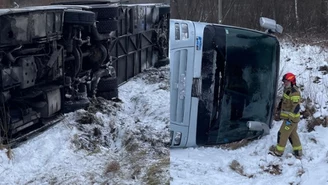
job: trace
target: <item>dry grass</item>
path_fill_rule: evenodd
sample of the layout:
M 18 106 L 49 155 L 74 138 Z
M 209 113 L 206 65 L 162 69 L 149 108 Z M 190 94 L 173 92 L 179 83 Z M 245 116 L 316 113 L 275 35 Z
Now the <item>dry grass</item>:
M 325 117 L 324 123 L 322 124 L 324 127 L 328 127 L 328 117 Z
M 107 174 L 112 172 L 114 173 L 119 171 L 120 169 L 120 165 L 118 161 L 112 161 L 108 163 L 105 169 L 104 174 Z
M 322 66 L 320 66 L 319 69 L 320 72 L 321 70 L 324 75 L 328 74 L 328 66 L 326 65 Z
M 165 158 L 160 160 L 156 163 L 153 164 L 147 169 L 146 174 L 144 177 L 144 180 L 147 185 L 154 185 L 163 184 L 162 173 L 169 173 L 170 159 L 168 156 Z M 163 183 L 168 184 L 169 184 L 169 179 L 168 179 Z
M 96 122 L 96 120 L 95 115 L 89 112 L 86 112 L 82 114 L 80 118 L 76 120 L 78 123 L 83 124 L 92 124 Z
M 289 185 L 299 185 L 301 184 L 299 183 L 294 184 L 296 183 L 294 182 L 289 182 Z
M 247 146 L 250 141 L 246 139 L 243 139 L 243 140 L 230 143 L 220 145 L 219 148 L 231 150 L 235 150 L 245 146 Z
M 121 105 L 121 100 L 117 99 L 115 99 L 115 103 L 113 99 L 113 101 L 109 101 L 101 97 L 91 98 L 91 103 L 89 107 L 87 108 L 87 112 L 91 113 L 92 114 L 96 114 L 94 113 L 100 112 L 106 114 L 111 114 L 115 115 L 116 114 L 114 110 L 115 108 L 119 108 Z
M 305 173 L 305 171 L 302 167 L 302 169 L 299 169 L 297 173 L 297 176 L 300 177 Z
M 139 147 L 139 146 L 138 142 L 134 139 L 132 135 L 128 135 L 128 133 L 123 141 L 123 144 L 126 150 L 126 151 L 131 152 L 132 152 L 136 151 Z
M 311 118 L 316 111 L 315 107 L 312 103 L 312 100 L 309 98 L 305 99 L 304 98 L 303 102 L 305 105 L 305 110 L 301 112 L 301 116 L 302 115 L 304 119 Z
M 292 36 L 288 34 L 287 34 L 284 36 L 278 36 L 285 41 L 293 43 L 293 46 L 297 47 L 301 45 L 305 45 L 318 46 L 324 49 L 321 50 L 323 50 L 328 47 L 328 43 L 326 38 L 323 36 L 324 34 L 319 35 L 321 34 L 310 33 L 306 33 L 306 35 L 305 37 L 303 33 L 301 37 L 299 34 L 299 33 L 297 34 Z
M 229 164 L 231 165 L 229 165 L 231 169 L 241 175 L 244 175 L 244 171 L 243 166 L 241 166 L 239 162 L 235 160 L 234 160 Z
M 317 76 L 316 76 L 314 80 L 313 79 L 313 83 L 316 83 L 317 84 L 321 82 L 321 78 Z
M 264 172 L 274 175 L 278 175 L 282 174 L 282 170 L 280 165 L 275 164 L 271 164 L 267 166 L 260 166 L 260 167 Z
M 317 118 L 313 118 L 308 120 L 307 128 L 308 132 L 314 131 L 315 126 L 323 125 L 325 124 L 325 120 L 323 119 Z
M 253 178 L 255 176 L 253 175 L 249 175 L 244 172 L 244 168 L 243 167 L 237 160 L 233 160 L 230 164 L 229 167 L 234 171 L 241 175 L 249 178 Z
M 311 141 L 316 144 L 317 144 L 317 140 L 314 138 L 310 138 L 310 142 Z
M 58 184 L 58 180 L 57 177 L 52 177 L 49 181 L 49 185 L 53 185 Z
M 137 179 L 135 178 L 141 174 L 141 169 L 142 169 L 140 165 L 136 164 L 137 165 L 132 166 L 132 170 L 133 170 L 131 177 L 133 179 Z
M 13 159 L 14 155 L 12 149 L 9 147 L 5 145 L 4 146 L 1 142 L 0 146 L 0 150 L 6 150 L 6 152 L 5 152 L 7 157 L 8 157 L 9 160 Z
M 136 152 L 130 153 L 129 154 L 131 155 L 128 155 L 128 159 L 130 164 L 135 166 L 138 165 L 143 164 L 145 160 L 146 160 L 148 156 L 149 157 L 147 152 L 146 150 L 148 149 L 142 149 Z
M 326 119 L 318 118 L 314 118 L 313 116 L 316 111 L 316 109 L 314 105 L 313 104 L 312 100 L 309 98 L 305 99 L 304 98 L 303 102 L 305 109 L 305 110 L 301 112 L 301 114 L 303 117 L 303 119 L 308 119 L 308 121 L 307 128 L 308 132 L 314 131 L 314 129 L 316 126 L 323 125 L 325 127 L 327 127 L 328 125 L 328 117 L 324 118 Z
M 135 151 L 130 153 L 130 155 L 128 155 L 127 159 L 129 166 L 129 167 L 131 174 L 131 178 L 134 179 L 139 179 L 142 172 L 146 168 L 147 164 L 144 163 L 149 156 L 147 156 L 147 154 L 146 150 L 140 150 L 142 151 L 135 152 Z
M 11 149 L 12 148 L 8 148 L 6 152 L 6 154 L 9 160 L 10 158 L 10 160 L 13 159 L 14 155 Z
M 77 150 L 85 150 L 89 152 L 89 155 L 100 152 L 100 141 L 96 139 L 91 137 L 91 135 L 86 135 L 88 134 L 81 135 L 75 134 L 71 140 L 72 143 L 76 149 Z

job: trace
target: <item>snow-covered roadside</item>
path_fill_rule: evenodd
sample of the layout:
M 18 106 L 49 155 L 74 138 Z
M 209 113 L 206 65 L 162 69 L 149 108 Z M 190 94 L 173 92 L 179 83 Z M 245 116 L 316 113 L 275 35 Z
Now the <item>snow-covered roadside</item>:
M 328 74 L 328 48 L 321 47 L 317 46 L 303 45 L 295 45 L 288 42 L 284 42 L 281 46 L 280 71 L 281 79 L 283 74 L 287 72 L 293 72 L 297 77 L 297 82 L 298 86 L 302 89 L 302 96 L 304 99 L 308 98 L 314 103 L 312 104 L 316 106 L 317 112 L 314 116 L 317 117 L 322 117 L 328 116 L 328 109 L 327 111 L 328 103 Z
M 119 96 L 121 101 L 115 102 L 102 99 L 94 100 L 94 105 L 87 110 L 80 110 L 73 113 L 66 114 L 64 120 L 38 136 L 28 141 L 24 144 L 12 150 L 13 158 L 9 160 L 5 149 L 0 151 L 0 184 L 117 184 L 165 184 L 169 182 L 169 130 L 169 84 L 168 79 L 169 69 L 165 67 L 160 69 L 151 69 L 119 87 Z
M 301 160 L 295 159 L 291 154 L 292 149 L 290 144 L 287 145 L 286 152 L 282 158 L 278 158 L 267 154 L 268 150 L 271 145 L 276 144 L 276 135 L 281 123 L 282 122 L 274 122 L 271 130 L 271 134 L 260 139 L 249 143 L 245 146 L 232 150 L 221 148 L 208 148 L 202 147 L 182 149 L 171 149 L 170 155 L 171 159 L 170 167 L 171 181 L 171 185 L 195 185 L 199 184 L 208 185 L 216 184 L 233 185 L 239 184 L 246 185 L 311 185 L 318 184 L 323 185 L 328 184 L 328 177 L 326 171 L 328 168 L 328 128 L 321 126 L 316 126 L 312 132 L 308 132 L 307 125 L 309 120 L 303 119 L 299 124 L 299 134 L 303 147 L 304 155 Z M 328 79 L 327 71 L 325 66 L 328 66 L 328 54 L 327 49 L 318 46 L 300 45 L 294 45 L 285 41 L 281 46 L 280 76 L 287 72 L 292 72 L 297 75 L 297 84 L 302 88 L 302 98 L 311 100 L 310 106 L 314 106 L 317 112 L 313 115 L 315 118 L 322 119 L 328 115 L 327 107 Z M 302 109 L 304 111 L 307 103 L 304 101 Z
M 316 128 L 314 132 L 307 133 L 305 120 L 300 122 L 299 134 L 303 143 L 304 157 L 300 160 L 296 159 L 291 155 L 292 149 L 290 145 L 287 145 L 285 154 L 281 159 L 267 154 L 268 148 L 276 142 L 276 134 L 279 129 L 280 122 L 275 122 L 274 126 L 271 131 L 272 134 L 261 139 L 252 142 L 245 146 L 235 150 L 224 149 L 220 148 L 205 148 L 205 147 L 181 149 L 171 149 L 171 164 L 170 173 L 172 178 L 171 185 L 196 185 L 200 183 L 206 185 L 218 184 L 231 185 L 261 185 L 265 184 L 270 185 L 281 185 L 300 184 L 298 185 L 328 184 L 328 178 L 324 169 L 328 169 L 328 137 L 326 133 L 328 133 L 328 129 L 321 126 Z

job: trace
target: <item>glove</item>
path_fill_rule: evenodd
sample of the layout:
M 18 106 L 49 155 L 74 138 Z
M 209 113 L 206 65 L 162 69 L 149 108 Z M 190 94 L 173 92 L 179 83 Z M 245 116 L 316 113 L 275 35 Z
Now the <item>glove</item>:
M 291 125 L 291 122 L 288 120 L 287 119 L 285 123 L 287 126 Z

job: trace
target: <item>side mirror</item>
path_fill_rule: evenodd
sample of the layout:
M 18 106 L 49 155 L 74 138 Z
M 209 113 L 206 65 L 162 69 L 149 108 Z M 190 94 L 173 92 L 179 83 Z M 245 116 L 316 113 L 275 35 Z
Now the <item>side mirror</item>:
M 282 33 L 283 29 L 284 28 L 280 25 L 278 23 L 277 25 L 275 20 L 264 17 L 261 17 L 260 20 L 260 26 L 266 29 L 267 29 L 268 32 L 274 33 L 278 32 L 276 33 Z

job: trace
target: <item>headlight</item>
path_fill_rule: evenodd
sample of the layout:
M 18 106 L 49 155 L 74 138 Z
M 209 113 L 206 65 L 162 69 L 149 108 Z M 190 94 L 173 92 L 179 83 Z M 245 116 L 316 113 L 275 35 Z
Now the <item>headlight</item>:
M 180 132 L 176 132 L 174 139 L 174 146 L 176 146 L 180 145 L 182 136 L 182 133 Z
M 181 26 L 181 31 L 182 35 L 181 40 L 187 40 L 189 37 L 188 25 L 184 23 L 182 23 Z

